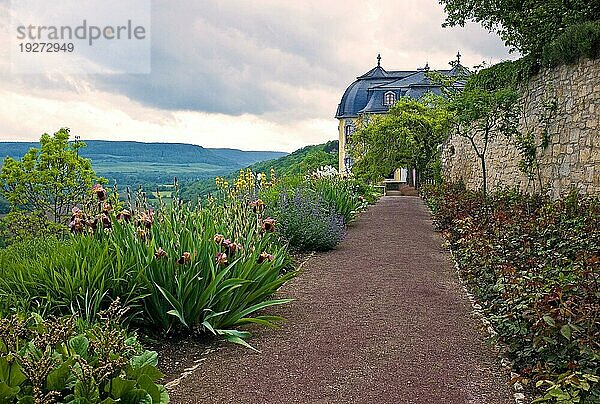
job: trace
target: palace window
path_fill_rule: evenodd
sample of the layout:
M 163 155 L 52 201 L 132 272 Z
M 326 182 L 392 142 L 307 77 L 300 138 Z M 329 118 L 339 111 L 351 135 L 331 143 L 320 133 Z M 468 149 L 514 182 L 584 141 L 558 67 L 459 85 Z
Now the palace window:
M 347 144 L 351 135 L 354 131 L 354 129 L 355 129 L 353 124 L 346 124 L 344 130 L 345 139 L 345 143 Z
M 393 105 L 396 101 L 396 96 L 394 92 L 390 91 L 389 91 L 385 93 L 384 98 L 384 105 L 389 106 Z
M 345 173 L 349 174 L 351 171 L 353 164 L 354 163 L 352 158 L 350 157 L 345 157 L 344 160 L 344 169 Z

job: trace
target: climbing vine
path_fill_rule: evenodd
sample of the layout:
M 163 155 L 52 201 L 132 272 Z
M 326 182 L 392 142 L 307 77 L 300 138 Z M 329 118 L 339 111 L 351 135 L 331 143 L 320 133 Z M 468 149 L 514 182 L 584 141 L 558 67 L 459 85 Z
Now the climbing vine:
M 530 183 L 537 179 L 540 189 L 542 188 L 542 182 L 541 178 L 539 156 L 542 151 L 548 148 L 551 135 L 549 129 L 550 125 L 558 110 L 558 100 L 555 96 L 546 100 L 543 104 L 543 111 L 537 127 L 542 128 L 537 136 L 535 130 L 530 128 L 524 131 L 516 131 L 514 135 L 514 144 L 521 157 L 518 163 L 519 169 L 527 176 Z

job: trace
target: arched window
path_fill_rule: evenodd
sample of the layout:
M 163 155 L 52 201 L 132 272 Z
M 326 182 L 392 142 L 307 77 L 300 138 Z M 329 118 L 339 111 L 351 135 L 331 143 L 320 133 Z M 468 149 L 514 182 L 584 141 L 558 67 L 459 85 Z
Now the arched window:
M 396 101 L 396 96 L 394 92 L 390 91 L 389 91 L 385 93 L 384 98 L 384 105 L 389 106 L 393 105 Z

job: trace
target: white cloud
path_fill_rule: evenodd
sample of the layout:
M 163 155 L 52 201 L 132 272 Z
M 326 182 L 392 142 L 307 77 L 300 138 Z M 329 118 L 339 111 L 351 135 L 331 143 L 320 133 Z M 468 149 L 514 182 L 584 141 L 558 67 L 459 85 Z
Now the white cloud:
M 321 119 L 317 118 L 292 121 L 282 124 L 267 120 L 255 115 L 246 114 L 235 117 L 223 114 L 188 111 L 166 111 L 144 106 L 123 96 L 97 91 L 89 91 L 84 94 L 69 100 L 44 98 L 36 95 L 27 95 L 6 91 L 0 91 L 0 100 L 12 100 L 0 112 L 0 122 L 2 122 L 4 134 L 0 135 L 0 140 L 9 141 L 37 141 L 43 132 L 52 133 L 64 126 L 70 127 L 73 135 L 80 135 L 83 140 L 90 139 L 131 140 L 150 142 L 175 142 L 196 144 L 208 147 L 233 147 L 245 150 L 271 150 L 292 151 L 307 144 L 320 143 L 335 138 L 336 124 L 333 119 Z M 27 119 L 23 119 L 23 111 L 29 111 Z M 86 99 L 94 100 L 89 103 Z

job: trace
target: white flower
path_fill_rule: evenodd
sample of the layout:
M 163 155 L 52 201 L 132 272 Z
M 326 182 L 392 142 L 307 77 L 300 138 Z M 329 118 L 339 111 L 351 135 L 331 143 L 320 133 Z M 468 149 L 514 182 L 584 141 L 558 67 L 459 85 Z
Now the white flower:
M 311 173 L 311 177 L 314 178 L 323 178 L 336 176 L 339 174 L 337 170 L 333 167 L 329 165 L 325 166 L 323 166 L 316 170 Z

